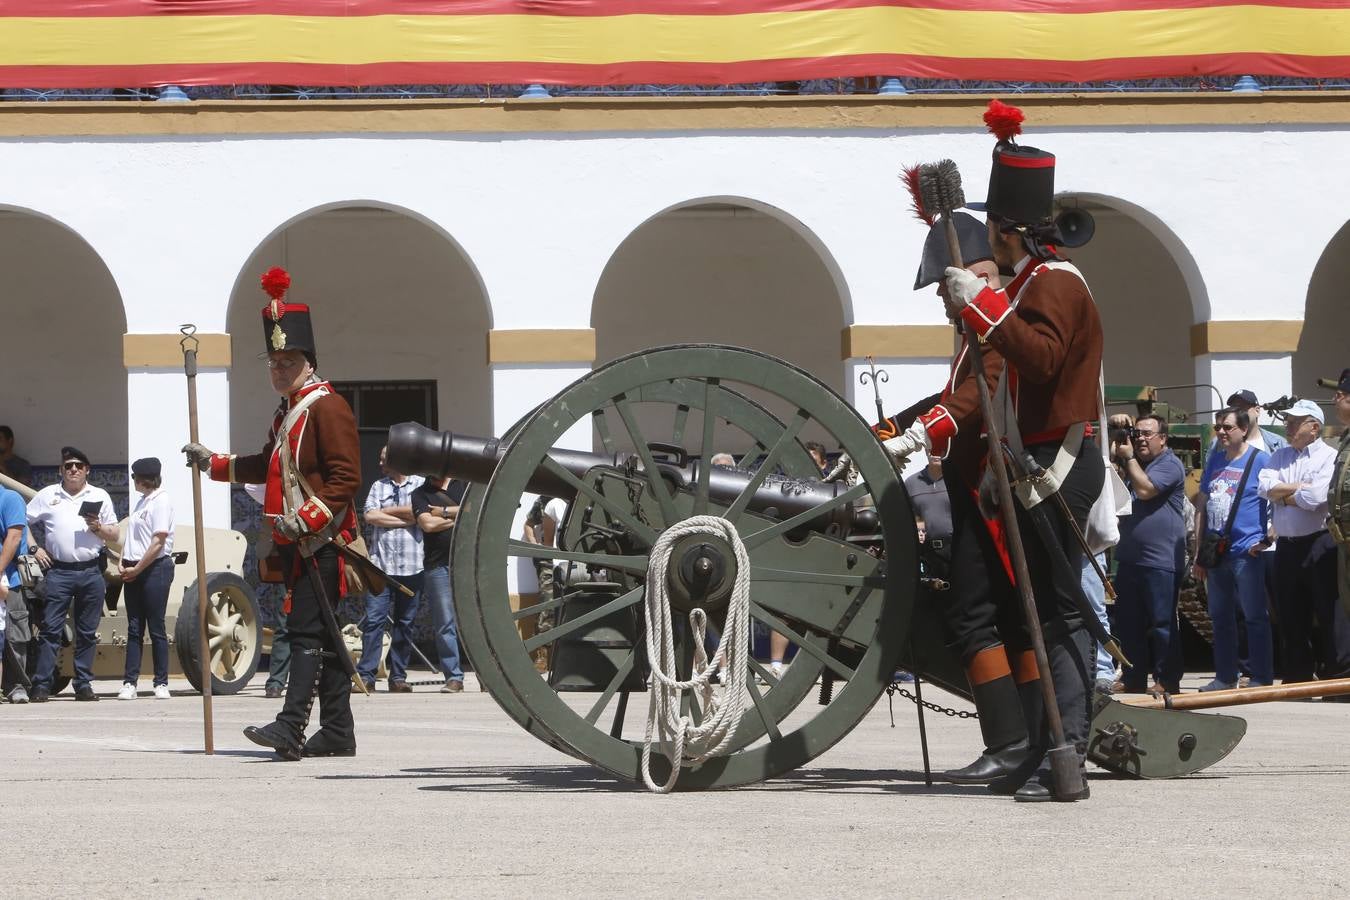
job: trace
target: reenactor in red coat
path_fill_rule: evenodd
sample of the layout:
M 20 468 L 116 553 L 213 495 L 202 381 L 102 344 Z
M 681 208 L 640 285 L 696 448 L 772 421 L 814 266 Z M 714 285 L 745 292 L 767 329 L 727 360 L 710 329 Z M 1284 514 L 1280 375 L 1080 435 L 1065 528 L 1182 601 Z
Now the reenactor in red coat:
M 260 564 L 286 584 L 286 624 L 292 646 L 290 676 L 283 707 L 272 724 L 244 729 L 246 737 L 288 759 L 327 755 L 355 755 L 354 724 L 350 706 L 351 680 L 338 660 L 348 653 L 329 614 L 343 592 L 345 561 L 334 541 L 352 541 L 359 530 L 352 500 L 361 482 L 358 434 L 354 415 L 346 400 L 315 374 L 317 359 L 309 306 L 283 300 L 291 279 L 276 267 L 263 276 L 263 285 L 273 299 L 262 311 L 271 387 L 282 397 L 261 452 L 248 455 L 219 454 L 191 443 L 183 451 L 216 482 L 265 484 L 263 511 L 271 526 L 272 554 L 259 550 Z M 306 741 L 305 732 L 316 693 L 320 703 L 320 729 Z

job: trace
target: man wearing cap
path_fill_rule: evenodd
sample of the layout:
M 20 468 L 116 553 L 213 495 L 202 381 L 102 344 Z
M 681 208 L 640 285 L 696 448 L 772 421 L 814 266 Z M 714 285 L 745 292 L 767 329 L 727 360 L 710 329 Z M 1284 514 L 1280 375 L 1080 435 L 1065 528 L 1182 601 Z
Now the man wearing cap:
M 94 655 L 106 586 L 103 575 L 106 558 L 106 541 L 119 539 L 116 513 L 110 496 L 101 488 L 87 485 L 90 460 L 80 449 L 70 446 L 61 448 L 62 482 L 40 489 L 27 505 L 28 524 L 37 547 L 34 555 L 45 572 L 46 595 L 41 625 L 41 638 L 31 701 L 46 702 L 50 695 L 68 611 L 73 613 L 75 632 L 74 659 L 74 687 L 77 701 L 95 701 L 99 699 L 92 687 Z
M 1334 406 L 1337 419 L 1346 429 L 1341 438 L 1329 488 L 1329 509 L 1328 522 L 1329 530 L 1338 545 L 1338 581 L 1342 614 L 1350 617 L 1350 368 L 1342 370 L 1339 379 L 1319 379 L 1319 386 L 1334 389 Z
M 1055 245 L 1062 242 L 1053 218 L 1053 154 L 1012 141 L 1020 130 L 1021 112 L 994 101 L 984 119 L 997 136 L 987 202 L 987 237 L 999 272 L 1012 280 L 1001 290 L 966 269 L 951 267 L 945 271 L 948 294 L 965 330 L 998 353 L 1002 374 L 995 397 L 995 412 L 1009 411 L 1004 433 L 1015 452 L 1019 446 L 1047 472 L 1042 491 L 1059 491 L 1080 530 L 1105 484 L 1104 461 L 1090 425 L 1100 417 L 1099 389 L 1103 340 L 1100 319 L 1081 273 L 1058 255 Z M 1024 509 L 1048 499 L 1049 493 L 1027 495 L 1019 491 L 1018 517 L 1066 740 L 1085 767 L 1091 699 L 1092 637 L 1086 627 L 1088 604 L 1081 587 L 1081 552 L 1068 522 L 1055 510 L 1035 524 Z M 961 586 L 954 585 L 950 620 L 955 623 L 956 645 L 971 672 L 987 657 L 992 658 L 987 675 L 1007 675 L 991 622 L 1018 606 L 1006 557 L 985 551 L 963 554 L 954 492 L 954 571 L 961 573 Z M 1028 758 L 1016 745 L 991 746 L 986 735 L 986 753 L 972 765 L 949 775 L 953 780 L 971 782 L 1025 778 Z M 910 433 L 910 451 L 939 446 L 960 432 L 952 417 L 924 415 Z M 1015 791 L 1019 801 L 1086 799 L 1087 787 L 1072 796 L 1055 796 L 1047 764 L 1041 762 L 1039 773 Z M 1027 736 L 1037 759 L 1046 742 L 1040 726 Z M 982 702 L 975 691 L 981 719 L 1007 700 Z
M 1289 445 L 1276 451 L 1259 475 L 1258 494 L 1272 505 L 1274 526 L 1277 537 L 1275 553 L 1275 592 L 1281 631 L 1283 681 L 1288 683 L 1350 676 L 1350 626 L 1344 615 L 1337 615 L 1335 543 L 1327 528 L 1328 492 L 1337 452 L 1320 438 L 1325 416 L 1317 403 L 1303 398 L 1284 414 Z
M 1249 418 L 1249 428 L 1247 436 L 1247 444 L 1272 454 L 1277 450 L 1288 445 L 1288 441 L 1275 431 L 1260 425 L 1260 419 L 1264 411 L 1254 392 L 1248 389 L 1242 389 L 1232 394 L 1227 400 L 1227 407 L 1247 411 Z
M 293 648 L 284 706 L 272 724 L 244 729 L 253 742 L 273 748 L 282 759 L 295 760 L 304 755 L 354 755 L 356 747 L 350 701 L 350 679 L 336 658 L 348 650 L 326 621 L 323 603 L 335 608 L 341 592 L 345 562 L 333 542 L 354 540 L 357 525 L 352 501 L 360 483 L 359 443 L 354 416 L 348 403 L 315 373 L 317 359 L 309 306 L 283 300 L 291 278 L 277 267 L 264 274 L 261 284 L 273 300 L 261 312 L 271 386 L 282 398 L 261 453 L 242 456 L 214 453 L 197 443 L 183 447 L 190 461 L 221 482 L 264 484 L 264 517 L 272 522 L 272 540 L 278 552 L 280 574 L 287 588 L 286 627 Z M 316 691 L 320 701 L 320 729 L 305 742 L 305 731 Z

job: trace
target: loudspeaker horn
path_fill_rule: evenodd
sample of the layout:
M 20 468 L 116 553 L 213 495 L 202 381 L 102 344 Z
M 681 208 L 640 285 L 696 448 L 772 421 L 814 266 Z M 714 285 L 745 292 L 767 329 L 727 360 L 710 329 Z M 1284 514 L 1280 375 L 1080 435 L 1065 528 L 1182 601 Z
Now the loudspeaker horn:
M 1083 246 L 1091 240 L 1095 231 L 1095 222 L 1093 216 L 1086 210 L 1076 207 L 1063 210 L 1056 218 L 1055 223 L 1061 237 L 1060 245 L 1067 248 L 1077 248 Z

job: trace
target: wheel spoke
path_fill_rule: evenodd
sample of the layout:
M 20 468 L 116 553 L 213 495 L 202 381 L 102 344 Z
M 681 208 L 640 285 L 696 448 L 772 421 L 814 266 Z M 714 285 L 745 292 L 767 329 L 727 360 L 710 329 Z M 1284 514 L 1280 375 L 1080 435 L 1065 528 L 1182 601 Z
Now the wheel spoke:
M 771 741 L 777 741 L 782 739 L 782 735 L 776 723 L 766 709 L 758 686 L 753 678 L 747 680 L 746 685 L 758 715 Z
M 613 400 L 643 466 L 644 474 L 659 505 L 663 529 L 675 521 L 676 515 L 672 498 L 667 485 L 662 477 L 643 434 L 638 425 L 630 403 L 625 395 L 621 394 Z
M 755 548 L 778 535 L 792 530 L 853 501 L 864 495 L 868 489 L 866 483 L 859 483 L 831 499 L 809 510 L 743 537 L 743 542 L 747 550 Z
M 561 598 L 556 598 L 551 600 L 541 602 L 521 609 L 513 613 L 513 620 L 519 621 L 562 606 L 564 602 Z
M 799 623 L 817 633 L 837 638 L 846 636 L 852 641 L 867 640 L 864 635 L 848 631 L 861 610 L 874 598 L 874 588 L 864 587 L 855 591 L 816 591 L 784 589 L 780 587 L 770 588 L 760 585 L 753 593 L 753 601 L 767 611 L 786 619 Z
M 733 523 L 737 522 L 755 493 L 775 467 L 787 448 L 795 439 L 810 418 L 804 410 L 798 409 L 792 420 L 785 428 L 765 458 L 724 516 Z
M 683 446 L 684 432 L 690 410 L 690 406 L 683 404 L 677 404 L 672 430 L 672 438 L 671 443 L 677 446 Z
M 765 680 L 770 690 L 780 682 L 780 677 L 774 674 L 760 662 L 752 657 L 748 660 L 749 665 L 753 672 L 757 674 Z
M 718 379 L 710 378 L 704 384 L 703 428 L 701 440 L 697 482 L 692 512 L 696 515 L 703 515 L 707 513 L 711 465 L 710 458 L 714 455 L 713 444 L 716 419 L 714 408 L 716 395 L 720 391 Z
M 616 673 L 585 717 L 586 721 L 594 726 L 619 687 L 632 671 L 635 665 L 637 649 L 634 648 L 619 666 Z
M 524 648 L 527 653 L 551 643 L 604 617 L 640 602 L 644 595 L 644 586 L 640 585 L 595 609 L 544 632 L 534 636 L 524 642 Z
M 621 508 L 611 499 L 600 493 L 563 467 L 549 456 L 545 456 L 541 464 L 543 468 L 568 484 L 576 490 L 596 503 L 614 519 L 620 522 L 649 545 L 656 541 L 657 532 L 649 526 L 641 522 L 629 512 Z
M 589 564 L 641 576 L 647 572 L 648 557 L 643 555 L 621 555 L 565 550 L 549 546 L 512 539 L 508 541 L 507 557 L 528 557 L 542 559 L 564 560 Z
M 751 604 L 751 615 L 771 628 L 788 638 L 790 642 L 797 644 L 800 652 L 806 652 L 845 680 L 852 679 L 854 670 L 833 657 L 787 625 L 752 599 Z
M 593 426 L 600 438 L 605 452 L 612 456 L 617 453 L 608 425 L 604 408 L 592 411 Z
M 846 587 L 885 587 L 885 577 L 880 575 L 850 575 L 805 571 L 795 571 L 766 567 L 752 566 L 751 575 L 753 580 L 769 583 L 791 583 Z

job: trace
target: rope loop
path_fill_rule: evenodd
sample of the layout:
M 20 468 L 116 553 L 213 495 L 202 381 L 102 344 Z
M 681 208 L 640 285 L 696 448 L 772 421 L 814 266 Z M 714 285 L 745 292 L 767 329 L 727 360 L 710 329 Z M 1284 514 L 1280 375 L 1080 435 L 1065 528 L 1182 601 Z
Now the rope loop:
M 745 711 L 750 645 L 750 560 L 734 524 L 720 516 L 702 515 L 680 521 L 663 532 L 652 547 L 648 568 L 645 595 L 646 643 L 651 669 L 648 714 L 642 756 L 642 775 L 648 789 L 665 794 L 673 790 L 682 766 L 696 767 L 711 758 L 726 754 Z M 736 570 L 725 625 L 715 657 L 710 662 L 705 646 L 707 615 L 701 607 L 690 610 L 689 619 L 694 656 L 690 679 L 678 680 L 674 647 L 674 620 L 668 592 L 668 575 L 671 554 L 677 541 L 692 534 L 706 534 L 722 538 L 734 551 Z M 664 745 L 664 754 L 671 762 L 671 773 L 664 784 L 658 784 L 651 775 L 650 764 L 654 734 Z M 684 691 L 696 691 L 703 711 L 702 721 L 696 725 L 690 716 L 680 714 L 680 701 Z M 723 690 L 715 694 L 710 680 L 720 670 Z

